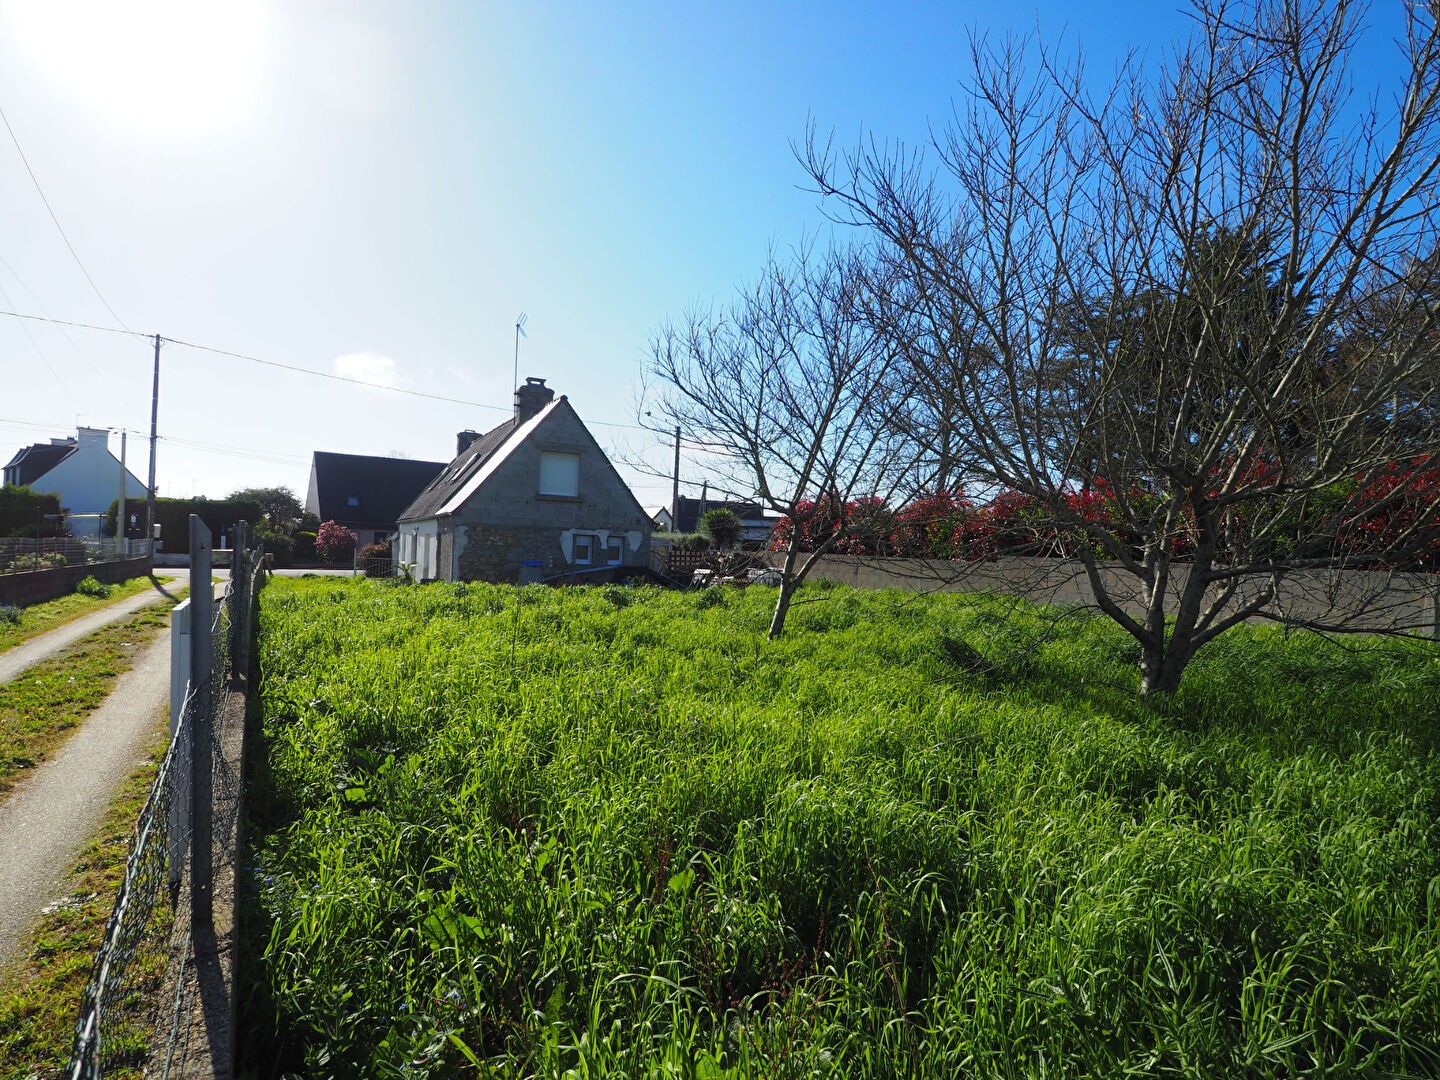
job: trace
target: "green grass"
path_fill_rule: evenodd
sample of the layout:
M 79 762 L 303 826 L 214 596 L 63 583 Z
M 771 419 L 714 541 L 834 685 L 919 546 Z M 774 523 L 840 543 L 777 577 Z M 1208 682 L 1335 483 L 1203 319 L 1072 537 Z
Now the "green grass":
M 1133 647 L 1107 623 L 962 598 L 807 587 L 779 643 L 764 640 L 773 592 L 391 586 L 363 580 L 275 581 L 263 593 L 260 652 L 264 720 L 253 808 L 253 982 L 241 990 L 252 1075 L 939 1077 L 1434 1075 L 1440 1071 L 1440 660 L 1432 647 L 1379 640 L 1335 644 L 1244 627 L 1195 660 L 1180 695 L 1160 705 L 1136 700 Z
M 103 824 L 72 867 L 66 881 L 67 897 L 39 919 L 29 955 L 5 972 L 0 985 L 0 1080 L 21 1080 L 34 1076 L 58 1075 L 70 1057 L 79 1007 L 123 876 L 132 832 L 166 747 L 163 735 L 151 747 L 149 760 L 127 779 L 107 811 Z M 174 914 L 162 899 L 132 961 L 127 984 L 154 998 L 164 975 L 167 937 Z M 110 1030 L 141 1042 L 148 1040 L 151 1016 L 141 1000 L 126 997 Z M 106 1077 L 138 1075 L 136 1070 L 109 1070 Z M 125 1030 L 127 1009 L 134 1024 Z
M 110 694 L 117 679 L 132 667 L 135 659 L 169 624 L 170 601 L 144 608 L 124 620 L 101 628 L 58 654 L 23 671 L 12 681 L 0 684 L 0 798 L 23 777 L 24 772 L 47 759 Z
M 20 609 L 20 622 L 0 621 L 0 652 L 9 649 L 29 639 L 132 596 L 153 589 L 155 581 L 164 582 L 172 579 L 165 577 L 153 578 L 144 575 L 111 586 L 108 596 L 101 598 L 74 592 L 60 598 Z

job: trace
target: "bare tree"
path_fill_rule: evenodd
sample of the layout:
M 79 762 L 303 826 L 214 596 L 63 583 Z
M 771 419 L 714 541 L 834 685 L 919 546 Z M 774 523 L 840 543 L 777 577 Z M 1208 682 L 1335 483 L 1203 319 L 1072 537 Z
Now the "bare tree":
M 771 639 L 780 636 L 793 595 L 815 564 L 845 532 L 844 504 L 859 497 L 888 496 L 909 472 L 903 453 L 912 447 L 887 420 L 883 391 L 894 359 L 891 344 L 864 316 L 875 281 L 857 254 L 834 252 L 819 256 L 804 250 L 788 263 L 772 259 L 756 284 L 725 311 L 695 311 L 678 324 L 665 325 L 652 342 L 650 371 L 659 403 L 652 411 L 678 425 L 719 472 L 717 488 L 754 500 L 791 520 L 791 535 L 780 570 L 781 582 L 770 630 Z
M 1098 607 L 1141 643 L 1141 692 L 1173 692 L 1198 649 L 1244 619 L 1284 616 L 1276 604 L 1297 571 L 1407 566 L 1435 537 L 1436 497 L 1394 482 L 1398 471 L 1440 467 L 1440 427 L 1399 420 L 1436 415 L 1436 295 L 1418 257 L 1437 250 L 1440 57 L 1433 7 L 1416 3 L 1407 11 L 1391 95 L 1361 101 L 1351 91 L 1351 59 L 1365 7 L 1342 0 L 1197 0 L 1193 34 L 1152 75 L 1133 57 L 1104 94 L 1089 92 L 1080 66 L 1027 43 L 972 41 L 973 75 L 949 125 L 922 154 L 871 143 L 844 153 L 810 133 L 800 156 L 834 218 L 864 228 L 896 286 L 878 327 L 907 358 L 906 374 L 954 411 L 948 426 L 972 475 L 1039 500 L 1071 541 Z M 1076 512 L 1074 493 L 1100 490 L 1109 504 L 1102 521 Z M 1380 532 L 1363 526 L 1403 503 L 1405 524 Z

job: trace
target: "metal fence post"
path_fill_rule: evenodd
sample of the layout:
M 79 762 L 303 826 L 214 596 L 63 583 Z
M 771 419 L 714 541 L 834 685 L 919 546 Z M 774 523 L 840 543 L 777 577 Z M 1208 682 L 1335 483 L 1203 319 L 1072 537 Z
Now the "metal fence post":
M 213 855 L 213 776 L 212 653 L 211 630 L 214 607 L 211 564 L 212 540 L 208 529 L 197 515 L 189 515 L 191 566 L 191 651 L 190 674 L 193 699 L 191 780 L 192 802 L 191 857 L 191 919 L 193 927 L 209 929 L 212 925 Z
M 170 732 L 172 744 L 178 739 L 190 741 L 192 728 L 188 725 L 181 729 L 187 691 L 189 683 L 190 657 L 191 600 L 187 599 L 171 610 L 170 719 Z M 190 820 L 191 778 L 188 766 L 189 756 L 182 747 L 176 746 L 177 759 L 188 763 L 185 769 L 172 769 L 170 776 L 170 796 L 168 812 L 168 851 L 167 862 L 169 882 L 172 890 L 178 885 L 182 875 Z

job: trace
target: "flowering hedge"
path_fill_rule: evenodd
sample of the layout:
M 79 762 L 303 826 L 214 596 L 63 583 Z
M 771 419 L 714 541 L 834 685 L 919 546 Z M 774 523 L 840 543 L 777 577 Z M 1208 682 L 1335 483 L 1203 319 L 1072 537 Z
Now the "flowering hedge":
M 1339 537 L 1342 549 L 1359 553 L 1389 549 L 1417 535 L 1440 533 L 1440 459 L 1424 457 L 1391 464 L 1375 476 L 1361 489 L 1357 501 L 1365 513 L 1342 526 Z M 1440 573 L 1440 538 L 1422 547 L 1408 568 Z
M 834 554 L 974 560 L 1009 554 L 1055 558 L 1075 557 L 1082 544 L 1104 559 L 1111 553 L 1084 525 L 1091 524 L 1138 552 L 1140 537 L 1124 523 L 1127 516 L 1143 515 L 1154 496 L 1135 484 L 1120 493 L 1102 479 L 1085 488 L 1064 493 L 1067 514 L 1061 520 L 1040 499 L 1012 490 L 1002 491 L 985 504 L 975 502 L 960 491 L 926 492 L 898 510 L 873 497 L 842 501 L 831 495 L 799 503 L 797 516 L 801 551 L 812 552 L 825 543 Z M 1308 501 L 1303 521 L 1297 508 L 1294 522 L 1268 522 L 1276 554 L 1312 555 L 1300 546 L 1316 533 L 1337 537 L 1341 553 L 1383 552 L 1426 532 L 1435 537 L 1402 564 L 1406 568 L 1440 573 L 1440 461 L 1429 458 L 1394 464 L 1369 481 L 1357 494 L 1357 484 L 1340 484 Z M 1254 503 L 1237 507 L 1221 517 L 1219 538 L 1222 553 L 1247 541 L 1261 511 Z M 1188 517 L 1169 539 L 1171 555 L 1182 560 L 1195 550 L 1194 518 Z M 1273 464 L 1259 457 L 1242 468 L 1239 483 L 1264 485 L 1273 482 Z M 787 550 L 797 525 L 784 516 L 771 533 L 770 550 Z M 1315 528 L 1315 521 L 1334 522 L 1334 530 Z M 1119 511 L 1122 500 L 1129 513 Z

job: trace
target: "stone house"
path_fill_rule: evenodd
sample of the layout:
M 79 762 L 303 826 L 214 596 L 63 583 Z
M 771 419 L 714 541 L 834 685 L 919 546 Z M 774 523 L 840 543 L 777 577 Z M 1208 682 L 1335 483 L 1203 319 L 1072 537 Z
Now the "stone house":
M 556 397 L 541 379 L 531 377 L 516 391 L 514 416 L 488 433 L 463 432 L 458 436 L 457 455 L 400 515 L 392 549 L 396 562 L 413 564 L 416 580 L 473 580 L 520 583 L 563 577 L 578 581 L 604 579 L 648 563 L 651 520 L 565 397 Z

